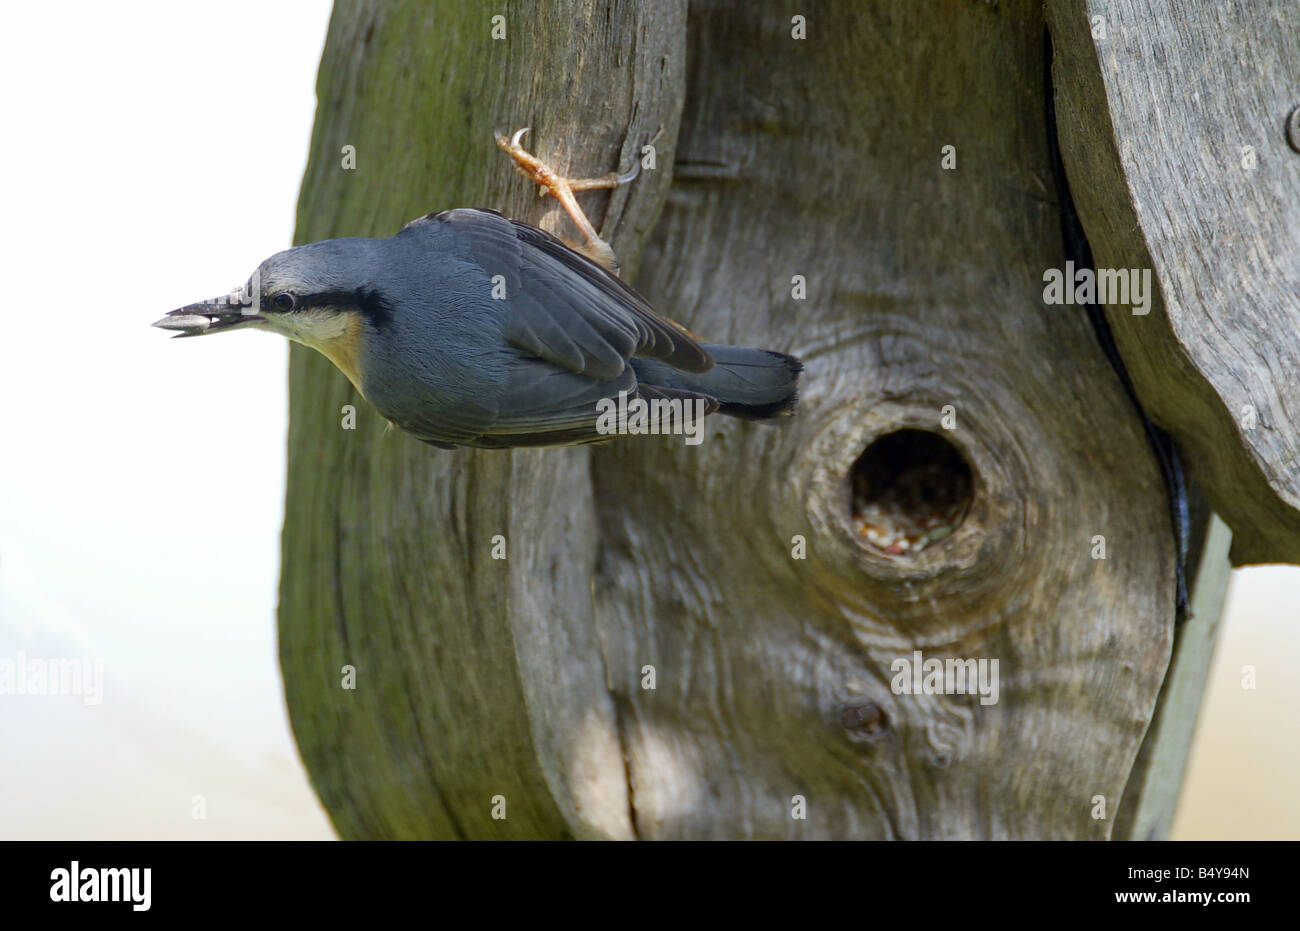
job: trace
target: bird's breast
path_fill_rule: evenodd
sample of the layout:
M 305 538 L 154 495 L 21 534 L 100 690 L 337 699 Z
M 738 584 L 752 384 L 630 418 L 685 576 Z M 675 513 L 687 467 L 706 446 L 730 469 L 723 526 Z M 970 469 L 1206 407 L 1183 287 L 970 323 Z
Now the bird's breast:
M 337 315 L 325 325 L 317 324 L 290 335 L 291 338 L 319 352 L 335 365 L 363 395 L 360 360 L 362 345 L 362 321 L 359 316 L 349 315 Z

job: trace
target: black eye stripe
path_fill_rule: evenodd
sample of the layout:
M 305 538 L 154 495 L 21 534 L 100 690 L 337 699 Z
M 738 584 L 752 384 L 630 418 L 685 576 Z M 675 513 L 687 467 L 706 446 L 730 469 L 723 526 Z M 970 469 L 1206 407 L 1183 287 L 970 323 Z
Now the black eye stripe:
M 392 308 L 382 292 L 375 289 L 358 288 L 353 290 L 332 290 L 301 294 L 289 291 L 266 295 L 265 305 L 277 312 L 302 311 L 318 308 L 355 308 L 377 327 L 388 323 L 392 317 Z
M 320 307 L 343 308 L 356 308 L 377 326 L 387 323 L 392 317 L 391 307 L 380 290 L 359 288 L 354 290 L 335 290 L 293 295 L 293 309 L 299 311 Z

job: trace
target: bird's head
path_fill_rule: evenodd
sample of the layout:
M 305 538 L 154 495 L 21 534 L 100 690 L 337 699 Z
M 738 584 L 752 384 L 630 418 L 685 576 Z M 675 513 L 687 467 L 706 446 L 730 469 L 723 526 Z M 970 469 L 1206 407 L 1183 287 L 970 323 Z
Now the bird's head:
M 178 337 L 200 336 L 246 327 L 273 331 L 319 351 L 331 361 L 361 390 L 361 377 L 358 367 L 366 326 L 383 326 L 391 312 L 381 290 L 372 285 L 372 240 L 340 239 L 314 243 L 280 252 L 261 263 L 244 285 L 229 294 L 175 309 L 152 325 L 177 332 Z

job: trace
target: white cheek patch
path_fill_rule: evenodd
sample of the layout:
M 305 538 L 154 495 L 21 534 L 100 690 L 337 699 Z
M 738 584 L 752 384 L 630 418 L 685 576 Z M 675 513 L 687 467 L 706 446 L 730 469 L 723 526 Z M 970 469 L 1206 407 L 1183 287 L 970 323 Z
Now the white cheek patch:
M 328 308 L 267 314 L 265 327 L 281 334 L 294 341 L 313 347 L 330 344 L 344 337 L 349 327 L 349 315 L 345 312 Z

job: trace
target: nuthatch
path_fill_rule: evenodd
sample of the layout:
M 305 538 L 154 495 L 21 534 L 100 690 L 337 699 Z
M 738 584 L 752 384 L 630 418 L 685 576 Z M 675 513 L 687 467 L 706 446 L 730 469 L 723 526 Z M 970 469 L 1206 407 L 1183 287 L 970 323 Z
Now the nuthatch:
M 542 230 L 486 209 L 457 209 L 421 217 L 386 239 L 341 238 L 291 248 L 265 260 L 243 288 L 228 296 L 182 307 L 153 324 L 189 337 L 247 327 L 275 331 L 324 354 L 388 420 L 433 446 L 493 448 L 582 444 L 611 438 L 597 426 L 602 404 L 629 399 L 699 401 L 698 410 L 760 420 L 789 412 L 795 403 L 800 361 L 779 352 L 706 344 L 658 313 L 611 271 Z M 524 173 L 560 199 L 583 233 L 590 251 L 611 265 L 612 255 L 575 203 L 571 191 L 620 184 L 626 176 L 576 181 L 560 177 L 519 147 L 520 132 L 512 140 L 498 139 Z

